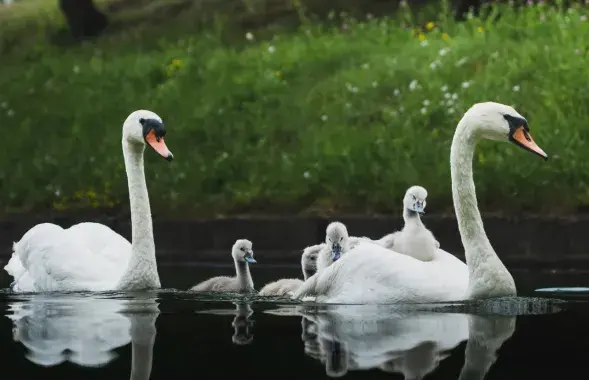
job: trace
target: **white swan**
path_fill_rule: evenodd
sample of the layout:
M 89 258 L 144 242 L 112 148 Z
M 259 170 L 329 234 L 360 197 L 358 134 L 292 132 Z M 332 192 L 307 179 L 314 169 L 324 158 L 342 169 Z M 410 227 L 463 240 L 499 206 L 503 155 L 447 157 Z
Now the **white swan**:
M 132 244 L 105 225 L 94 223 L 81 223 L 66 229 L 51 223 L 43 223 L 35 226 L 25 233 L 21 239 L 13 245 L 13 256 L 4 268 L 14 279 L 11 288 L 16 292 L 77 291 L 136 290 L 161 287 L 156 263 L 151 214 L 143 163 L 143 154 L 146 143 L 170 162 L 173 158 L 164 141 L 166 130 L 161 118 L 153 112 L 145 110 L 139 110 L 130 114 L 124 122 L 122 143 L 129 190 L 132 231 Z
M 285 278 L 287 279 L 282 279 L 266 284 L 258 293 L 259 296 L 291 296 L 295 290 L 299 288 L 303 284 L 302 280 L 294 278 Z M 304 280 L 311 276 L 316 269 L 317 254 L 321 247 L 311 246 L 313 247 L 307 247 L 303 252 L 301 256 L 301 264 Z
M 531 138 L 527 121 L 510 106 L 492 102 L 474 104 L 465 114 L 458 124 L 452 142 L 450 158 L 453 201 L 468 268 L 454 256 L 438 248 L 432 262 L 423 262 L 376 245 L 363 242 L 321 273 L 317 273 L 307 280 L 294 294 L 295 299 L 308 299 L 315 297 L 315 302 L 338 303 L 431 302 L 486 298 L 516 295 L 516 289 L 513 278 L 494 251 L 485 233 L 481 217 L 478 210 L 472 171 L 472 163 L 476 142 L 481 139 L 509 141 L 546 159 L 547 155 Z
M 220 276 L 214 277 L 204 281 L 192 287 L 189 291 L 202 292 L 227 292 L 250 293 L 255 293 L 254 285 L 249 268 L 249 263 L 256 263 L 252 247 L 252 242 L 246 239 L 238 239 L 233 245 L 231 253 L 234 261 L 236 272 L 236 277 Z
M 374 242 L 386 248 L 402 254 L 408 255 L 422 261 L 432 261 L 436 252 L 440 245 L 431 232 L 425 226 L 421 220 L 420 214 L 423 214 L 426 206 L 427 190 L 420 186 L 412 186 L 407 190 L 403 200 L 403 212 L 404 226 L 402 230 L 385 236 Z

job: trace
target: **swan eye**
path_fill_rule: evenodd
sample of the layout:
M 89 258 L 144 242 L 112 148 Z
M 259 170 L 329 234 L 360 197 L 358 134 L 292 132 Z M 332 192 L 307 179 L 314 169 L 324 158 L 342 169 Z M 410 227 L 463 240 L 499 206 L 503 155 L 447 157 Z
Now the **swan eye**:
M 343 237 L 341 237 L 340 240 L 340 242 L 343 241 Z
M 245 252 L 245 247 L 241 247 L 240 250 L 244 252 Z
M 416 201 L 416 196 L 414 195 L 412 195 L 413 201 Z

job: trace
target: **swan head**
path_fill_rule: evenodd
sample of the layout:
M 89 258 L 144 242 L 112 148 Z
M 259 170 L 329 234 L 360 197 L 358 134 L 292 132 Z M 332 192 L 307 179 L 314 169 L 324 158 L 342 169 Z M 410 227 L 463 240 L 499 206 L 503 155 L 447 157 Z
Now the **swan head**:
M 252 242 L 246 239 L 238 239 L 234 244 L 232 248 L 232 255 L 235 260 L 243 262 L 252 263 L 252 264 L 257 262 L 254 258 L 254 254 L 252 248 Z
M 169 161 L 173 160 L 173 155 L 167 147 L 164 141 L 164 137 L 166 134 L 166 128 L 162 120 L 158 115 L 151 111 L 145 110 L 137 110 L 130 114 L 125 121 L 123 127 L 123 140 L 132 145 L 139 146 L 143 146 L 147 144 L 153 148 L 156 152 Z
M 524 149 L 536 154 L 545 159 L 549 156 L 535 143 L 530 134 L 530 129 L 526 119 L 521 115 L 511 106 L 493 102 L 485 102 L 473 105 L 465 114 L 461 122 L 471 126 L 471 133 L 478 137 L 492 140 L 507 141 L 511 142 Z
M 326 232 L 326 243 L 331 251 L 333 262 L 337 261 L 341 256 L 341 255 L 347 251 L 349 238 L 348 232 L 346 227 L 343 223 L 337 222 L 333 222 L 328 225 Z
M 419 214 L 423 214 L 426 206 L 426 199 L 428 194 L 426 189 L 420 186 L 411 186 L 406 192 L 403 200 L 403 204 L 405 209 Z

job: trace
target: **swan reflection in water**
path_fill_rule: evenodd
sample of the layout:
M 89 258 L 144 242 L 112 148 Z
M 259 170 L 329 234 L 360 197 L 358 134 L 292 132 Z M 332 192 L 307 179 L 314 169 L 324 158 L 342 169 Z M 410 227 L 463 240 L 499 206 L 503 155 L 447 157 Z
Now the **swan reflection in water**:
M 402 374 L 406 380 L 421 379 L 435 370 L 443 359 L 450 355 L 451 351 L 466 340 L 465 361 L 460 374 L 459 380 L 482 380 L 497 357 L 497 352 L 504 342 L 511 337 L 515 330 L 516 316 L 512 314 L 494 315 L 490 314 L 480 315 L 403 308 L 395 305 L 310 305 L 283 307 L 265 312 L 277 315 L 302 316 L 302 336 L 305 354 L 324 363 L 327 375 L 331 377 L 341 377 L 351 370 L 379 369 L 384 372 Z M 561 310 L 547 310 L 539 314 Z M 517 315 L 526 313 L 518 310 Z
M 63 294 L 59 295 L 40 295 L 23 296 L 9 304 L 9 317 L 13 322 L 13 339 L 27 347 L 27 359 L 36 364 L 43 366 L 54 366 L 67 361 L 86 367 L 103 367 L 117 356 L 113 349 L 132 343 L 131 380 L 147 380 L 150 376 L 152 365 L 153 348 L 156 334 L 155 324 L 159 311 L 155 293 L 137 293 L 126 299 L 118 298 L 108 298 L 109 296 Z
M 246 345 L 251 344 L 254 338 L 253 331 L 253 326 L 254 322 L 251 318 L 254 312 L 251 306 L 251 302 L 242 301 L 234 302 L 232 303 L 236 306 L 234 310 L 226 309 L 216 309 L 200 311 L 196 311 L 196 313 L 201 314 L 224 315 L 234 315 L 234 318 L 232 322 L 232 326 L 234 329 L 234 333 L 232 337 L 232 342 L 237 345 Z

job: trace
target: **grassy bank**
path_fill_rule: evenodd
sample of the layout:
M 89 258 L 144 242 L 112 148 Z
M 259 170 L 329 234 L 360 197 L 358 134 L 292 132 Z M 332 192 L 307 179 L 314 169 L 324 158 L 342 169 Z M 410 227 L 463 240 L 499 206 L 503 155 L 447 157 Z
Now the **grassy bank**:
M 428 208 L 433 212 L 451 209 L 449 151 L 453 130 L 462 113 L 475 102 L 491 100 L 514 105 L 528 120 L 537 143 L 551 156 L 547 163 L 508 144 L 483 142 L 476 153 L 475 174 L 479 202 L 484 210 L 568 212 L 589 204 L 589 161 L 584 157 L 589 148 L 589 53 L 589 12 L 584 8 L 564 10 L 535 5 L 518 10 L 502 7 L 497 22 L 475 18 L 456 24 L 446 11 L 426 23 L 407 10 L 390 19 L 355 20 L 344 16 L 333 19 L 329 27 L 304 22 L 296 32 L 272 34 L 260 30 L 228 44 L 222 25 L 206 33 L 186 33 L 190 13 L 76 46 L 59 47 L 28 38 L 29 49 L 17 49 L 0 59 L 0 124 L 4 132 L 4 146 L 0 153 L 0 203 L 3 211 L 126 207 L 128 197 L 120 144 L 122 120 L 136 108 L 150 108 L 162 116 L 168 125 L 167 144 L 177 158 L 170 165 L 148 150 L 146 167 L 152 207 L 159 212 L 207 214 L 262 211 L 317 212 L 396 211 L 407 186 L 421 184 L 430 191 Z

